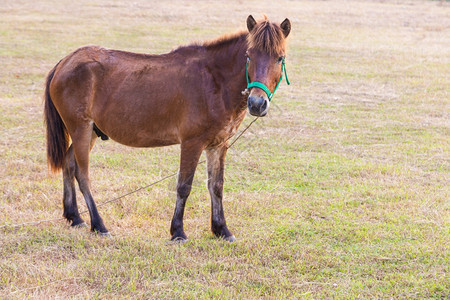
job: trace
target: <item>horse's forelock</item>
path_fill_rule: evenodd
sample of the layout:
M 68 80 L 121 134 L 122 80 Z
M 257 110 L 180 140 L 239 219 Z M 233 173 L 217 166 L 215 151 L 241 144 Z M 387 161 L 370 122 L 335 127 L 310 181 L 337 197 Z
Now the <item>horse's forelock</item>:
M 280 56 L 285 54 L 285 38 L 282 30 L 280 26 L 265 19 L 264 21 L 258 22 L 248 36 L 248 40 L 249 48 L 251 48 L 266 52 L 274 56 Z

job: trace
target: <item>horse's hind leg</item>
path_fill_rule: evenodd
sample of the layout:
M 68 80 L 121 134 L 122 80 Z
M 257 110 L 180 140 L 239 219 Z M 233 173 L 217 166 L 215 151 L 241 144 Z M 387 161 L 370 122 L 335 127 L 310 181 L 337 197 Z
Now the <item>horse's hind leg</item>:
M 75 132 L 71 133 L 73 149 L 77 165 L 75 175 L 82 193 L 86 202 L 90 214 L 91 224 L 91 230 L 99 233 L 103 235 L 109 234 L 99 214 L 90 190 L 89 169 L 89 153 L 97 137 L 94 133 L 92 124 L 88 124 L 84 125 L 80 125 Z
M 64 164 L 63 169 L 63 182 L 64 186 L 63 199 L 63 205 L 64 211 L 63 216 L 72 224 L 70 225 L 74 227 L 86 225 L 84 221 L 80 216 L 78 209 L 76 198 L 76 193 L 74 180 L 77 167 L 76 161 L 74 155 L 73 146 L 71 145 L 68 150 Z

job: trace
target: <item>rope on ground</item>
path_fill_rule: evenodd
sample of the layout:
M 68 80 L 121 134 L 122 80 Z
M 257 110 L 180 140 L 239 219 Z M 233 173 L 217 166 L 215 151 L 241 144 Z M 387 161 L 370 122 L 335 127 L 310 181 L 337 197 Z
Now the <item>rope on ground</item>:
M 125 197 L 135 193 L 141 190 L 148 188 L 157 184 L 165 180 L 175 176 L 179 173 L 177 172 L 174 173 L 161 178 L 160 179 L 145 186 L 140 187 L 136 189 L 118 197 L 114 198 L 98 204 L 97 207 L 103 206 L 109 203 L 117 201 Z M 60 218 L 46 219 L 37 221 L 27 222 L 19 224 L 8 224 L 0 225 L 0 229 L 5 228 L 14 228 L 26 226 L 31 226 L 38 225 L 42 223 L 57 221 L 66 220 L 62 217 Z M 233 140 L 227 148 L 231 148 L 236 142 L 249 128 L 259 117 L 257 117 L 248 124 L 245 129 L 241 131 L 239 135 Z M 88 210 L 83 210 L 85 211 L 80 212 L 80 215 L 88 212 Z M 206 160 L 202 160 L 197 164 L 201 164 L 206 162 Z M 226 141 L 230 140 L 232 137 L 231 135 Z
M 26 226 L 31 225 L 37 225 L 41 223 L 48 222 L 64 220 L 64 218 L 55 218 L 53 219 L 48 219 L 36 221 L 31 222 L 27 222 L 19 224 L 5 224 L 0 226 L 0 228 L 13 228 Z

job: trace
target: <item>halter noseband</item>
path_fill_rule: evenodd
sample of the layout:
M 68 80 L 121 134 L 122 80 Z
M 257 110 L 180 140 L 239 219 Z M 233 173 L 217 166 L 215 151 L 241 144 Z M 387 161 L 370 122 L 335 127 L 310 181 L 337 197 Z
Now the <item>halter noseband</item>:
M 283 78 L 283 72 L 284 72 L 287 84 L 290 85 L 290 83 L 287 76 L 285 64 L 285 58 L 283 57 L 281 64 L 282 64 L 281 69 L 281 75 L 279 80 L 273 92 L 270 92 L 269 88 L 264 84 L 260 82 L 250 82 L 249 78 L 248 69 L 250 59 L 251 58 L 247 57 L 246 68 L 247 89 L 246 87 L 245 93 L 249 92 L 249 89 L 253 87 L 257 87 L 261 89 L 267 94 L 269 100 L 270 102 L 273 96 L 280 84 Z

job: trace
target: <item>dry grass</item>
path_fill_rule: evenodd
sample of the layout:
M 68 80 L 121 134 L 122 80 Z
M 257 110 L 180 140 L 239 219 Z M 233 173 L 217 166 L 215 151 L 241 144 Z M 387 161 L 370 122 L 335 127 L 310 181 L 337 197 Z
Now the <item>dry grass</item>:
M 265 12 L 273 20 L 281 21 L 288 16 L 293 23 L 287 65 L 291 86 L 280 86 L 269 116 L 258 121 L 229 154 L 226 173 L 225 206 L 229 226 L 239 240 L 229 244 L 211 237 L 208 224 L 210 209 L 204 164 L 199 167 L 185 217 L 186 231 L 191 240 L 181 246 L 168 243 L 168 230 L 175 199 L 173 179 L 101 208 L 101 214 L 115 238 L 111 240 L 99 238 L 85 229 L 74 230 L 62 221 L 0 231 L 0 298 L 124 298 L 447 298 L 450 294 L 449 266 L 450 246 L 449 163 L 450 5 L 442 1 L 203 1 L 193 2 L 171 1 L 38 1 L 10 1 L 0 6 L 0 225 L 61 217 L 62 179 L 58 176 L 49 176 L 46 166 L 41 94 L 46 74 L 60 58 L 81 45 L 90 44 L 141 52 L 164 53 L 179 45 L 210 38 L 244 28 L 247 14 Z M 176 170 L 178 163 L 178 147 L 155 149 L 131 149 L 109 141 L 98 142 L 92 155 L 91 169 L 94 195 L 99 203 L 146 184 Z

